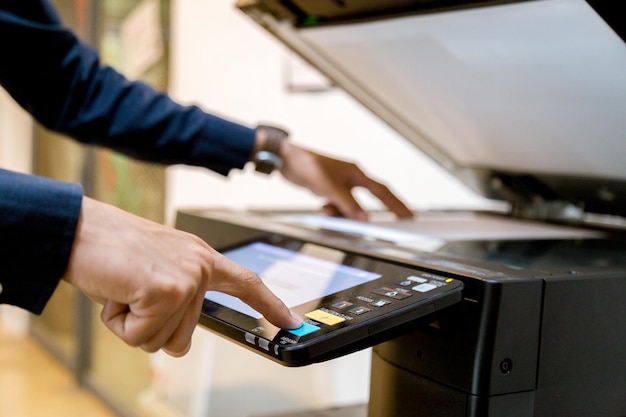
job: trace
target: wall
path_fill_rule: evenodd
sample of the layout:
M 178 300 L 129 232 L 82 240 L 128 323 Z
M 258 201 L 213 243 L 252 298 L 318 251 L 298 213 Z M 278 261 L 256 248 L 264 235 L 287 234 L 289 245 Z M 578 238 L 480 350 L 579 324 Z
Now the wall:
M 206 110 L 252 126 L 260 122 L 277 123 L 289 129 L 293 140 L 307 147 L 357 162 L 372 176 L 388 184 L 398 195 L 415 208 L 474 206 L 479 204 L 477 198 L 339 89 L 314 93 L 289 93 L 285 87 L 285 66 L 294 56 L 234 7 L 234 0 L 173 0 L 170 81 L 170 93 L 182 103 L 197 104 Z M 158 393 L 185 415 L 235 417 L 365 402 L 368 396 L 370 351 L 365 351 L 323 364 L 298 369 L 284 368 L 202 330 L 196 333 L 194 347 L 189 357 L 175 360 L 160 358 L 155 361 Z M 176 166 L 168 169 L 167 215 L 173 223 L 176 209 L 182 207 L 225 207 L 236 209 L 273 207 L 286 208 L 318 207 L 321 201 L 307 191 L 293 187 L 277 175 L 269 177 L 252 174 L 249 167 L 224 178 L 202 169 Z M 376 208 L 380 205 L 366 193 L 359 193 L 360 201 L 368 208 Z

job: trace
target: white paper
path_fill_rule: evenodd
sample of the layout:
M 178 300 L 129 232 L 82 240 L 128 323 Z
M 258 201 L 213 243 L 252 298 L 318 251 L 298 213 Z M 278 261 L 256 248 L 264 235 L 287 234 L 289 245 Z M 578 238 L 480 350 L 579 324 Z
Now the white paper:
M 370 222 L 360 222 L 342 218 L 337 218 L 320 215 L 294 215 L 281 219 L 287 223 L 310 228 L 330 230 L 356 236 L 396 243 L 402 246 L 416 246 L 439 243 L 447 241 L 487 240 L 546 239 L 571 238 L 586 238 L 599 237 L 601 233 L 591 230 L 512 218 L 504 216 L 472 212 L 437 212 L 433 213 L 418 213 L 414 219 L 408 220 L 395 220 L 387 218 L 378 221 L 375 216 Z

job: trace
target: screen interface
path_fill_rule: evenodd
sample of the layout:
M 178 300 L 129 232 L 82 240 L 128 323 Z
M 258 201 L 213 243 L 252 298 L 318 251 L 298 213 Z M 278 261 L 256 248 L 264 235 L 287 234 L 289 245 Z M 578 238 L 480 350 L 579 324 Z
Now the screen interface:
M 283 248 L 278 247 L 262 242 L 256 242 L 224 252 L 225 256 L 237 263 L 257 273 L 267 286 L 273 292 L 290 308 L 380 278 L 380 274 L 367 271 Z M 206 293 L 205 298 L 251 317 L 259 319 L 262 315 L 237 298 L 220 292 L 210 291 Z

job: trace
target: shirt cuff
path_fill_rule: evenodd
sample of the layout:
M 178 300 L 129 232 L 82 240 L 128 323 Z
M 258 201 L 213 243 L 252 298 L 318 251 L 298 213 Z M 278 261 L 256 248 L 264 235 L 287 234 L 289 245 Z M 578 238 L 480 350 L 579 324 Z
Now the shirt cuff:
M 56 288 L 67 267 L 81 210 L 83 190 L 79 184 L 62 182 L 35 176 L 16 173 L 0 169 L 0 246 L 3 262 L 0 272 L 0 303 L 15 305 L 36 314 L 40 314 Z

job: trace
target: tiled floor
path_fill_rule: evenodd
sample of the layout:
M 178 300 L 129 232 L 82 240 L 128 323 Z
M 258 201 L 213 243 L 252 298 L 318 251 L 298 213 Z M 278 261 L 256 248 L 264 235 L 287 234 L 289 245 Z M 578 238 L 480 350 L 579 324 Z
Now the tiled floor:
M 28 337 L 4 333 L 0 329 L 0 417 L 117 417 L 104 406 L 90 393 L 79 388 L 76 384 L 71 374 L 34 341 Z

